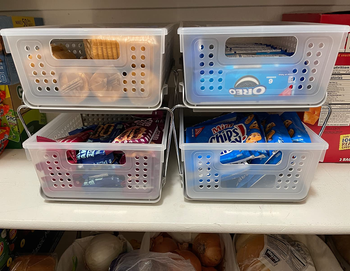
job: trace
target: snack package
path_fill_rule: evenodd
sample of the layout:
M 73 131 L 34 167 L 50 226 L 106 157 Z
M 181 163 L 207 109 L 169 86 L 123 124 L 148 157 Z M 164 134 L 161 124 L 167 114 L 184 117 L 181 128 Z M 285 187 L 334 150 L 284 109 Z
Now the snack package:
M 143 119 L 132 121 L 134 122 L 126 123 L 124 124 L 125 130 L 113 140 L 113 143 L 134 143 L 147 144 L 151 143 L 151 142 L 156 131 L 158 126 L 156 122 L 155 122 L 153 118 L 146 118 L 148 119 Z
M 95 123 L 94 125 L 86 126 L 81 127 L 76 129 L 69 132 L 68 133 L 69 135 L 73 135 L 83 132 L 91 130 L 94 131 L 97 127 L 97 126 Z
M 0 104 L 6 97 L 6 92 L 4 90 L 0 90 Z
M 248 234 L 243 234 L 235 236 L 236 261 L 240 271 L 262 271 L 266 270 L 275 271 L 293 271 L 297 270 L 308 271 L 316 271 L 316 269 L 308 249 L 305 244 L 291 239 L 289 236 L 276 235 Z
M 222 115 L 218 117 L 214 118 L 208 120 L 195 125 L 196 126 L 202 126 L 216 124 L 223 123 L 228 122 L 226 123 L 235 122 L 237 119 L 237 114 L 235 113 L 227 113 L 229 114 Z
M 10 271 L 55 271 L 56 267 L 56 260 L 53 256 L 41 255 L 27 255 L 23 256 L 20 256 L 16 258 L 15 259 L 12 263 L 10 269 Z
M 117 152 L 100 150 L 79 150 L 76 156 L 77 160 L 77 163 L 82 164 L 118 164 L 120 160 L 123 153 L 121 154 Z
M 270 114 L 272 115 L 269 115 L 266 121 L 265 131 L 266 137 L 267 142 L 274 143 L 292 143 L 292 140 L 287 131 L 279 115 L 275 114 Z
M 117 136 L 121 134 L 124 128 L 123 124 L 119 123 L 114 123 L 116 124 L 108 124 L 98 125 L 91 135 L 90 136 L 88 140 L 88 142 L 102 142 L 109 143 L 113 141 Z
M 321 109 L 323 107 L 318 107 L 316 108 L 310 108 L 309 111 L 304 112 L 303 118 L 303 122 L 308 124 L 315 125 L 317 121 L 318 121 L 320 117 Z
M 8 143 L 9 134 L 10 132 L 10 128 L 8 127 L 0 127 L 0 154 L 4 151 Z
M 0 104 L 0 118 L 8 113 L 10 108 L 9 105 L 6 105 Z
M 282 120 L 293 142 L 300 143 L 311 143 L 311 140 L 305 128 L 296 112 L 284 112 L 280 117 Z
M 126 184 L 125 179 L 123 175 L 113 175 L 106 173 L 102 174 L 90 176 L 92 175 L 83 175 L 82 187 L 114 187 L 121 188 L 126 186 Z
M 151 144 L 160 144 L 162 143 L 163 135 L 163 131 L 165 126 L 164 119 L 159 119 L 158 124 L 158 128 L 154 134 Z

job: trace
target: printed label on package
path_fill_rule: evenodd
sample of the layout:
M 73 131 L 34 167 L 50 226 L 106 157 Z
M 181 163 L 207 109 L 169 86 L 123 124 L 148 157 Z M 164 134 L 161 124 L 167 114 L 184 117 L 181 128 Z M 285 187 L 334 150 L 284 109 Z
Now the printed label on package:
M 350 134 L 346 134 L 344 135 L 340 135 L 339 148 L 339 150 L 350 150 Z
M 350 124 L 350 105 L 332 105 L 332 113 L 330 118 L 327 124 L 327 126 L 349 126 Z M 322 107 L 318 123 L 318 126 L 322 126 L 326 117 L 328 113 L 328 108 L 326 107 Z

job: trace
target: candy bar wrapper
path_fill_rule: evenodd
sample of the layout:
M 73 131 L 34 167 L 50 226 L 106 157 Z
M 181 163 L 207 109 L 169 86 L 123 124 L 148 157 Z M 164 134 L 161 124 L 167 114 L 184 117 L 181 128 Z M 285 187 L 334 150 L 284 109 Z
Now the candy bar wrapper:
M 124 127 L 122 123 L 116 123 L 114 124 L 108 124 L 98 125 L 91 135 L 90 136 L 88 140 L 88 142 L 100 142 L 109 143 L 113 141 L 117 136 L 121 134 L 124 128 Z
M 279 115 L 275 114 L 271 114 L 273 115 L 269 115 L 266 121 L 265 131 L 266 137 L 267 142 L 274 143 L 292 143 L 292 140 L 287 131 Z
M 113 143 L 132 143 L 147 144 L 151 143 L 151 142 L 156 131 L 158 126 L 156 122 L 151 118 L 146 119 L 136 120 L 130 123 L 125 123 L 125 130 L 113 140 Z
M 91 130 L 94 131 L 96 129 L 97 125 L 93 124 L 95 125 L 85 126 L 84 126 L 80 128 L 73 130 L 68 133 L 70 135 L 75 135 L 80 133 L 83 132 Z
M 10 131 L 10 127 L 0 127 L 0 154 L 4 151 L 8 143 L 8 140 Z
M 305 128 L 296 112 L 285 112 L 280 116 L 282 120 L 284 125 L 288 131 L 288 133 L 290 136 L 293 142 L 298 143 L 311 143 L 311 140 Z
M 105 174 L 93 175 L 94 176 L 89 175 L 85 175 L 83 176 L 82 187 L 114 187 L 121 188 L 126 186 L 125 180 L 124 176 L 120 175 L 111 175 L 107 173 L 103 173 Z
M 118 164 L 121 157 L 121 156 L 114 152 L 101 150 L 79 150 L 77 154 L 77 163 L 82 164 Z
M 164 119 L 159 119 L 158 124 L 158 128 L 154 134 L 151 144 L 162 144 L 163 134 L 164 133 L 163 131 L 165 126 Z
M 222 115 L 218 117 L 202 122 L 193 126 L 201 126 L 212 125 L 222 123 L 226 123 L 235 122 L 237 119 L 237 114 L 235 113 L 227 113 L 229 114 Z

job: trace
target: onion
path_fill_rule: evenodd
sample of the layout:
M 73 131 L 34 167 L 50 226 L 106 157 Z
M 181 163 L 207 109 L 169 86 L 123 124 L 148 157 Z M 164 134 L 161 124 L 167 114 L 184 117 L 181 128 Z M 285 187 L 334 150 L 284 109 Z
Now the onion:
M 126 251 L 126 245 L 125 241 L 113 235 L 109 234 L 102 234 L 94 237 L 90 242 L 88 246 L 85 251 L 85 261 L 86 265 L 90 271 L 108 271 L 110 265 L 113 260 L 120 254 Z
M 217 265 L 221 262 L 223 258 L 223 254 L 224 250 L 221 245 L 220 236 L 217 234 L 206 233 L 202 233 L 197 235 L 193 242 L 192 248 L 195 253 L 199 258 L 202 264 L 203 265 L 207 267 L 213 267 Z
M 186 250 L 176 250 L 175 253 L 179 254 L 181 256 L 186 260 L 188 260 L 189 259 L 192 265 L 196 271 L 201 271 L 202 269 L 202 268 L 201 264 L 199 260 L 196 256 L 195 254 L 190 251 Z
M 175 251 L 177 248 L 177 244 L 172 238 L 160 236 L 157 236 L 157 237 L 153 239 L 153 242 L 150 251 L 155 252 L 159 252 L 163 253 Z
M 206 267 L 202 266 L 202 271 L 216 271 L 218 270 L 213 267 Z

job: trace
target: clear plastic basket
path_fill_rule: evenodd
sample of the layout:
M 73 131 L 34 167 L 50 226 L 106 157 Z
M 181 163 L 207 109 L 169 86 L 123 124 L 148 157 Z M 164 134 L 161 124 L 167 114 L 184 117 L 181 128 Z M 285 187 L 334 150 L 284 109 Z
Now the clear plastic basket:
M 185 195 L 188 199 L 195 200 L 200 200 L 227 201 L 234 200 L 257 201 L 299 201 L 304 199 L 307 195 L 319 161 L 323 160 L 325 153 L 328 148 L 328 143 L 326 142 L 306 126 L 305 127 L 311 139 L 312 143 L 256 143 L 252 144 L 242 143 L 185 143 L 185 122 L 181 111 L 179 146 L 181 150 L 181 161 L 183 164 L 183 171 Z M 269 164 L 222 164 L 220 161 L 220 153 L 224 150 L 259 150 L 282 151 L 282 157 L 281 162 L 275 165 Z M 249 181 L 243 186 L 240 186 L 247 180 Z
M 273 107 L 294 106 L 314 107 L 320 105 L 325 101 L 327 87 L 339 49 L 343 46 L 350 26 L 338 25 L 295 23 L 280 23 L 276 24 L 254 23 L 235 24 L 231 23 L 195 23 L 183 23 L 178 30 L 180 37 L 180 49 L 183 54 L 185 85 L 184 103 L 188 107 L 195 108 L 209 106 L 215 106 L 231 105 L 239 108 L 265 106 Z
M 107 108 L 111 110 L 130 108 L 137 110 L 154 110 L 160 107 L 162 96 L 162 87 L 170 71 L 172 63 L 172 41 L 174 25 L 156 25 L 113 24 L 109 25 L 82 25 L 60 26 L 29 27 L 24 30 L 19 28 L 2 29 L 1 31 L 7 51 L 11 53 L 15 63 L 24 92 L 25 97 L 24 101 L 30 107 L 38 107 L 43 106 L 55 109 L 76 109 Z
M 41 186 L 43 197 L 48 200 L 79 201 L 108 201 L 150 202 L 156 202 L 160 199 L 162 187 L 165 183 L 166 165 L 165 161 L 168 155 L 165 151 L 168 147 L 170 119 L 168 112 L 161 144 L 128 144 L 84 142 L 73 143 L 37 142 L 37 136 L 55 139 L 67 136 L 68 132 L 86 125 L 110 123 L 129 120 L 131 116 L 100 114 L 82 114 L 65 113 L 60 115 L 39 131 L 24 142 L 23 145 L 36 170 Z M 125 154 L 125 164 L 71 164 L 67 156 L 67 150 L 93 150 L 120 151 Z M 108 176 L 113 181 L 113 185 L 93 187 L 83 185 L 84 180 Z

